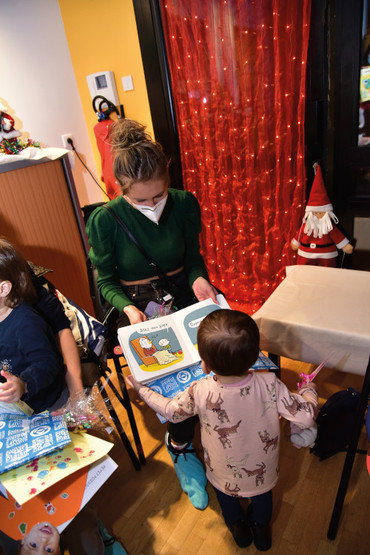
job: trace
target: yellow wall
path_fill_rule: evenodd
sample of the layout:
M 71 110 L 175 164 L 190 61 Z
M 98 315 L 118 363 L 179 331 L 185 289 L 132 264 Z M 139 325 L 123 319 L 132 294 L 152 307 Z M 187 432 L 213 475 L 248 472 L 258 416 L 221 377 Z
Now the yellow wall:
M 125 117 L 139 121 L 148 127 L 148 131 L 153 134 L 152 123 L 138 37 L 132 0 L 59 0 L 59 3 L 78 88 L 96 163 L 100 172 L 101 160 L 93 129 L 97 122 L 97 118 L 92 107 L 92 100 L 87 84 L 86 75 L 102 71 L 114 71 L 119 102 L 124 105 Z M 122 76 L 132 75 L 135 90 L 124 92 L 122 85 Z

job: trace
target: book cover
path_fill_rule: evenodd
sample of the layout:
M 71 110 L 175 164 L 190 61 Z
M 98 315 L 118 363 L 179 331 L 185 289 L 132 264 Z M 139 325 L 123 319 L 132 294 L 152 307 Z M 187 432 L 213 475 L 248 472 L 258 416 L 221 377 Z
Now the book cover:
M 10 470 L 63 447 L 71 442 L 64 415 L 53 416 L 48 413 L 35 415 L 29 417 L 23 414 L 0 414 L 0 474 Z
M 118 329 L 118 338 L 130 370 L 137 381 L 144 383 L 195 364 L 200 360 L 197 348 L 197 330 L 204 317 L 216 310 L 230 308 L 225 299 L 222 295 L 217 295 L 218 305 L 209 299 L 187 307 L 172 314 Z

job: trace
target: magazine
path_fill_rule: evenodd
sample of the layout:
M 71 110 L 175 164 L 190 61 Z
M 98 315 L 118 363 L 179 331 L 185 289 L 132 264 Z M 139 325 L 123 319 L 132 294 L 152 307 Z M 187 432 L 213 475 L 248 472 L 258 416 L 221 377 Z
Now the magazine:
M 31 461 L 41 456 L 52 452 L 65 446 L 71 441 L 64 416 L 53 416 L 48 413 L 41 413 L 28 417 L 24 414 L 4 414 L 0 415 L 0 474 Z
M 200 361 L 197 345 L 197 332 L 200 322 L 210 313 L 216 310 L 230 308 L 223 295 L 217 295 L 218 305 L 210 299 L 199 302 L 169 315 L 124 327 L 118 329 L 118 339 L 131 372 L 138 382 L 145 383 L 190 366 Z

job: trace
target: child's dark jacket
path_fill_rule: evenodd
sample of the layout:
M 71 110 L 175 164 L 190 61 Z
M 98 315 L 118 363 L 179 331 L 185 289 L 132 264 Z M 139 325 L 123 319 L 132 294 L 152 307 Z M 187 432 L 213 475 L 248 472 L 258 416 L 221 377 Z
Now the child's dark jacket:
M 22 398 L 36 413 L 51 407 L 60 396 L 64 385 L 63 361 L 56 343 L 53 332 L 46 322 L 36 312 L 33 308 L 24 303 L 13 309 L 9 315 L 0 323 L 0 368 L 20 377 L 26 384 L 27 392 Z

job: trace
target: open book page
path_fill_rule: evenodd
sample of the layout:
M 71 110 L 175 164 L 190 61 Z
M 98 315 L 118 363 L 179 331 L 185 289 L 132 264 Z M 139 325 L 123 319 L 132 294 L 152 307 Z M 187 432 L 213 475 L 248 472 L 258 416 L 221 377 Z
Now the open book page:
M 229 308 L 223 296 L 218 295 L 220 304 L 216 304 L 210 299 L 197 303 L 170 315 L 158 318 L 118 329 L 118 337 L 130 370 L 137 381 L 143 383 L 182 369 L 199 361 L 199 356 L 196 346 L 196 338 L 198 326 L 203 318 L 212 311 L 222 308 Z
M 200 360 L 197 348 L 197 334 L 198 328 L 201 322 L 207 315 L 216 310 L 220 309 L 230 309 L 230 308 L 223 295 L 219 294 L 217 298 L 219 304 L 216 304 L 210 299 L 192 305 L 172 314 L 172 318 L 180 330 L 181 330 L 183 343 L 192 355 L 193 363 L 197 362 Z

